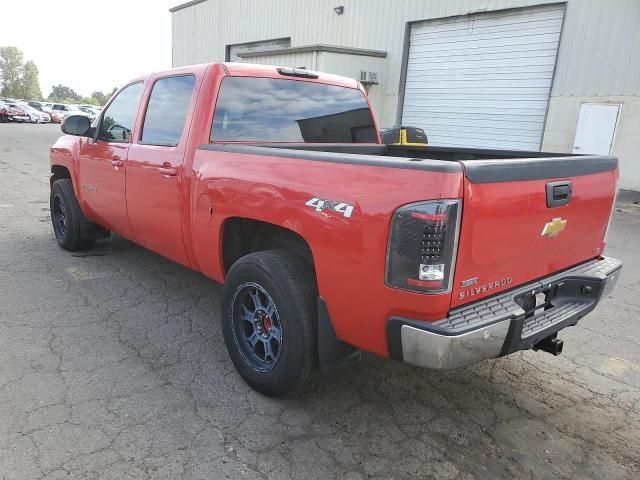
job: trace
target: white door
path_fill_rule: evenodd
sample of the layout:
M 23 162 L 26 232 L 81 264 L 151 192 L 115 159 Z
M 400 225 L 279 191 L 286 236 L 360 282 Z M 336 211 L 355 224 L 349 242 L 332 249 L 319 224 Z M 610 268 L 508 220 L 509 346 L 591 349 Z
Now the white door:
M 402 124 L 424 128 L 433 145 L 538 150 L 540 146 L 564 14 L 564 4 L 557 4 L 490 12 L 414 23 L 411 28 L 402 120 Z
M 620 105 L 616 104 L 595 104 L 585 103 L 581 105 L 574 143 L 573 153 L 588 154 L 595 154 L 610 155 L 619 115 Z

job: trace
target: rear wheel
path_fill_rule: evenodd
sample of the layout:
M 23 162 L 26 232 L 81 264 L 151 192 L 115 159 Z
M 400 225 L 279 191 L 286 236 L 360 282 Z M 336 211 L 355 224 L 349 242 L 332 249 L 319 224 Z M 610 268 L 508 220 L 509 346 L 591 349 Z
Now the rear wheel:
M 316 324 L 316 301 L 317 295 L 313 270 L 304 260 L 288 252 L 272 250 L 249 254 L 236 262 L 229 271 L 224 287 L 221 306 L 223 335 L 228 352 L 236 368 L 244 380 L 254 389 L 268 396 L 281 396 L 300 388 L 312 377 L 317 365 Z
M 87 222 L 80 208 L 74 192 L 71 180 L 67 179 L 59 179 L 54 182 L 52 186 L 50 198 L 50 210 L 53 229 L 58 243 L 64 250 L 75 251 L 88 248 L 93 244 L 93 240 L 85 237 L 82 230 L 81 225 L 83 221 Z

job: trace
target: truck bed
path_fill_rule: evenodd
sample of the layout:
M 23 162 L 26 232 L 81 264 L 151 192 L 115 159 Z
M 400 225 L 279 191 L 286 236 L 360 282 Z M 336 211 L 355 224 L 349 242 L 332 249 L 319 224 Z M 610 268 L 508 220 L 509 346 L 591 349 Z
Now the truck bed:
M 378 199 L 390 195 L 391 180 L 401 174 L 398 170 L 414 170 L 408 177 L 403 171 L 401 186 L 396 182 L 392 188 L 415 193 L 406 203 L 443 198 L 460 198 L 462 202 L 462 219 L 452 291 L 451 308 L 494 294 L 492 285 L 504 283 L 512 288 L 601 256 L 617 183 L 617 159 L 611 156 L 560 154 L 541 152 L 369 144 L 305 144 L 301 143 L 253 144 L 228 143 L 200 145 L 201 150 L 209 150 L 214 155 L 208 158 L 245 157 L 246 162 L 260 162 L 263 169 L 280 168 L 279 160 L 310 162 L 305 171 L 311 177 L 319 178 L 341 192 L 333 196 L 347 199 L 354 190 L 353 177 L 346 181 L 338 172 L 349 166 L 363 166 L 357 178 L 362 189 L 380 188 Z M 459 184 L 459 194 L 452 196 L 440 190 L 432 181 L 442 182 L 443 174 Z M 360 191 L 350 203 L 359 211 L 364 193 Z M 479 285 L 471 289 L 464 286 L 477 281 Z M 381 172 L 376 167 L 397 171 Z M 263 182 L 270 184 L 266 174 Z
M 512 150 L 473 149 L 456 147 L 387 145 L 379 144 L 277 143 L 257 144 L 221 143 L 201 145 L 199 149 L 265 156 L 271 156 L 337 163 L 359 164 L 373 166 L 447 172 L 454 172 L 464 170 L 465 175 L 471 182 L 478 183 L 503 182 L 568 177 L 594 174 L 614 170 L 617 166 L 617 159 L 611 156 Z

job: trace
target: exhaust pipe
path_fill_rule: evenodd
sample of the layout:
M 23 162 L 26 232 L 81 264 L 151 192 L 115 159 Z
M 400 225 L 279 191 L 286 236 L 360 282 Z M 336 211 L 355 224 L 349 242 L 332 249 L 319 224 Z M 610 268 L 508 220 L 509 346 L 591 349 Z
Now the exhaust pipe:
M 539 342 L 534 345 L 533 349 L 536 351 L 541 350 L 549 353 L 555 356 L 561 355 L 563 348 L 563 341 L 557 338 L 557 333 L 550 336 L 545 338 Z

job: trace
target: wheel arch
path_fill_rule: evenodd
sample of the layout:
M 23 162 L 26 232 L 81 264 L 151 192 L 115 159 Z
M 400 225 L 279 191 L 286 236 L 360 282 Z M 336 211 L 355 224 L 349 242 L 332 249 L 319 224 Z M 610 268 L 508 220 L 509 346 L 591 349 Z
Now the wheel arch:
M 288 228 L 268 222 L 245 217 L 234 216 L 225 219 L 221 227 L 221 253 L 222 269 L 225 276 L 231 267 L 237 260 L 250 253 L 273 249 L 289 251 L 299 256 L 308 262 L 313 269 L 315 278 L 315 264 L 312 250 L 309 243 L 300 233 Z
M 68 179 L 72 180 L 73 185 L 73 180 L 70 171 L 66 166 L 58 164 L 53 164 L 51 167 L 50 186 L 57 180 L 62 179 Z
M 333 373 L 351 360 L 359 358 L 359 350 L 354 347 L 343 342 L 337 338 L 333 324 L 326 301 L 318 290 L 318 281 L 313 252 L 309 243 L 299 232 L 269 222 L 243 217 L 229 217 L 222 223 L 221 242 L 221 250 L 222 268 L 225 276 L 231 267 L 237 260 L 250 253 L 273 249 L 289 251 L 303 258 L 312 267 L 312 275 L 316 283 L 317 301 L 317 340 L 319 369 L 321 373 L 328 374 Z

